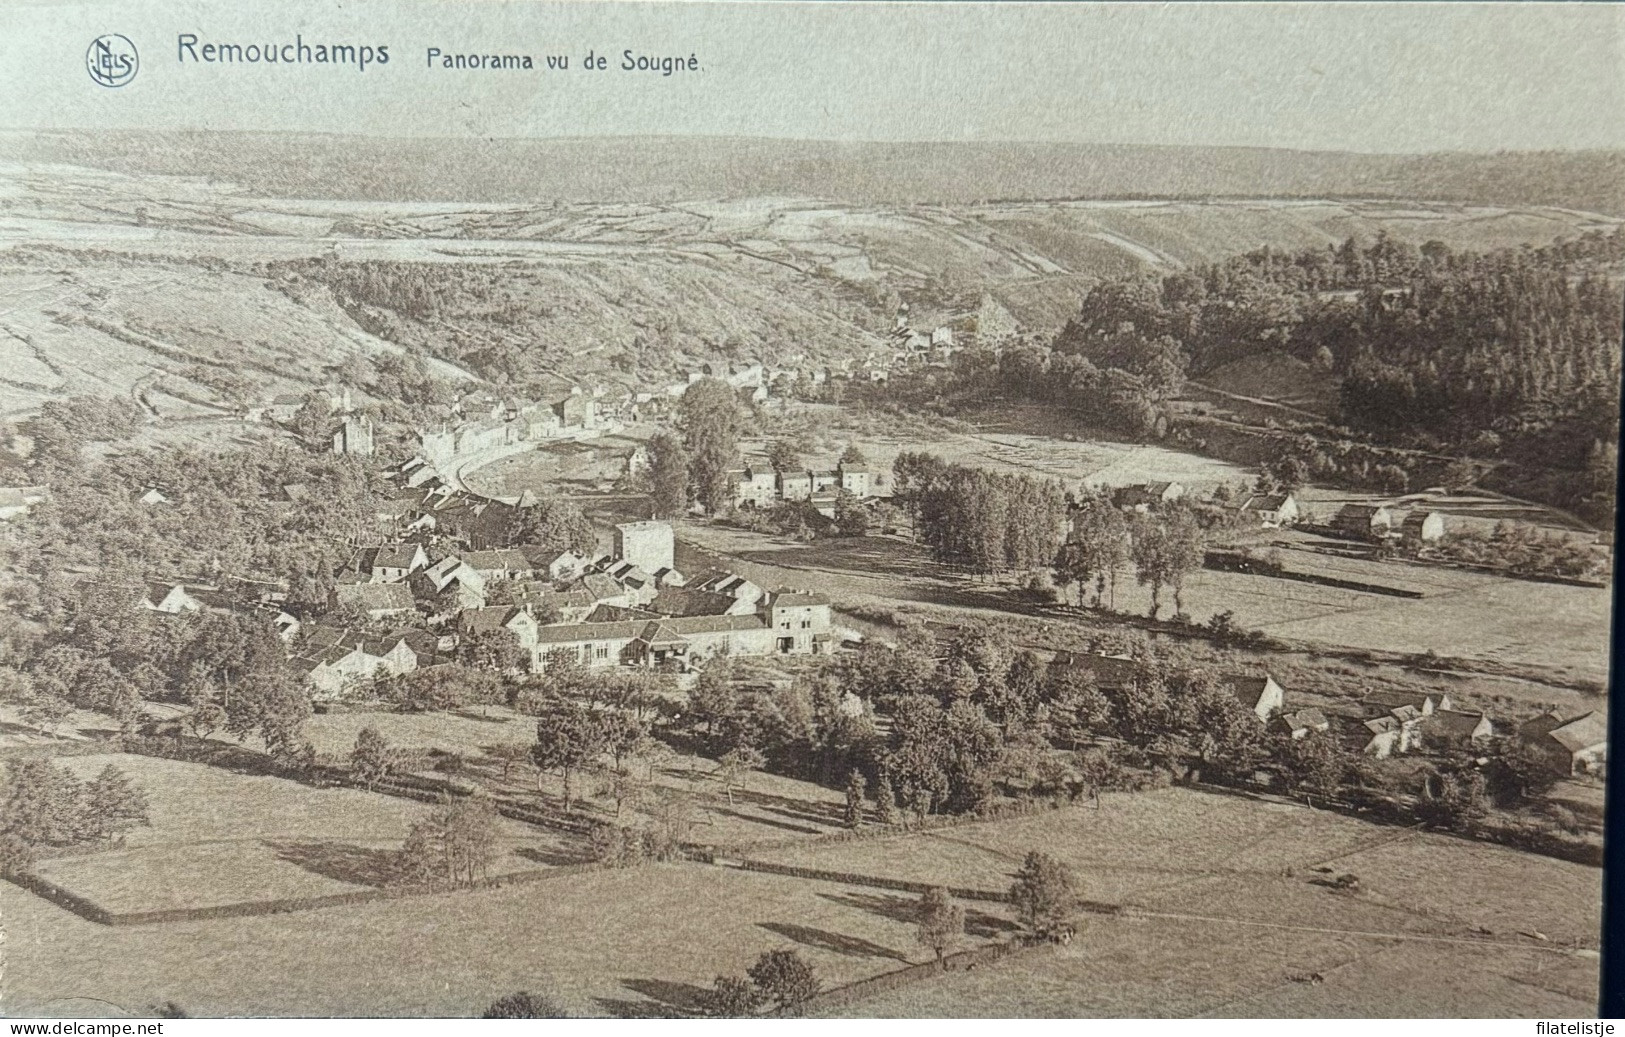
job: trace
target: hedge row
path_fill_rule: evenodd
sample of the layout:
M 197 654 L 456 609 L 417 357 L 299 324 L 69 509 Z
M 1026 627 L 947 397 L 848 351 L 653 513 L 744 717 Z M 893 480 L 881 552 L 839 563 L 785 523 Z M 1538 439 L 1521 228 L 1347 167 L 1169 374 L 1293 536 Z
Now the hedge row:
M 1049 940 L 1031 942 L 1016 940 L 994 942 L 945 956 L 940 962 L 935 960 L 884 973 L 824 992 L 801 1004 L 788 1009 L 769 1013 L 776 1017 L 806 1015 L 810 1012 L 831 1010 L 848 1006 L 874 996 L 950 972 L 962 971 L 990 964 L 1018 954 L 1052 953 L 1057 945 Z
M 748 859 L 731 862 L 733 866 L 743 870 L 783 875 L 799 878 L 853 885 L 889 889 L 918 894 L 922 894 L 939 884 L 852 873 L 809 868 Z M 1005 903 L 1009 900 L 1008 893 L 957 887 L 943 887 L 956 899 L 964 900 Z
M 437 886 L 407 886 L 367 889 L 329 895 L 240 902 L 202 907 L 114 913 L 33 873 L 14 873 L 7 876 L 12 882 L 90 921 L 113 926 L 139 925 L 285 913 L 444 892 L 446 888 Z M 491 889 L 600 870 L 595 862 L 514 872 L 475 882 L 474 889 Z
M 899 836 L 920 832 L 1036 815 L 1074 806 L 1076 802 L 1052 797 L 1044 797 L 995 802 L 974 813 L 933 815 L 888 825 L 870 824 L 859 828 L 835 831 L 809 837 L 771 840 L 741 844 L 718 850 L 737 854 L 778 850 Z

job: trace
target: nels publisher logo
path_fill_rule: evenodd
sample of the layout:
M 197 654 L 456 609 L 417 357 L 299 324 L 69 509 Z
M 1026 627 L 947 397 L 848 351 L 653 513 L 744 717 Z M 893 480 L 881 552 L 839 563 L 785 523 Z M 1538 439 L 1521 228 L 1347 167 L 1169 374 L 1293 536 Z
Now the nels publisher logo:
M 137 73 L 139 61 L 135 45 L 126 37 L 119 34 L 108 34 L 96 38 L 91 44 L 86 54 L 87 69 L 92 79 L 101 86 L 112 88 L 120 87 L 131 81 Z

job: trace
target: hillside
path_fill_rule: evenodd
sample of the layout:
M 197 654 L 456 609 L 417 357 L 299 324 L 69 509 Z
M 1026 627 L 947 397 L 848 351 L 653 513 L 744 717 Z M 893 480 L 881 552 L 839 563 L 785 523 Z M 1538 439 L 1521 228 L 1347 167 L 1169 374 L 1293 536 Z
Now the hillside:
M 1625 155 L 1617 152 L 1382 155 L 1255 148 L 1013 142 L 896 143 L 774 140 L 753 138 L 395 139 L 350 135 L 218 132 L 0 132 L 0 159 L 81 165 L 121 172 L 196 176 L 241 183 L 252 193 L 281 198 L 506 203 L 565 201 L 659 201 L 776 196 L 814 197 L 842 203 L 944 203 L 1075 198 L 1237 197 L 1426 199 L 1497 205 L 1549 205 L 1625 216 Z
M 57 395 L 136 394 L 152 413 L 184 418 L 218 414 L 234 400 L 322 384 L 351 358 L 375 358 L 410 345 L 489 377 L 497 353 L 549 374 L 655 386 L 686 366 L 713 358 L 822 361 L 890 353 L 888 334 L 899 302 L 908 301 L 919 328 L 963 317 L 991 297 L 1024 329 L 1049 335 L 1064 322 L 1096 279 L 1145 270 L 1172 270 L 1267 245 L 1288 250 L 1378 234 L 1485 249 L 1570 236 L 1618 221 L 1564 208 L 1380 201 L 1186 200 L 961 203 L 932 205 L 833 203 L 784 196 L 688 202 L 499 204 L 272 198 L 210 179 L 31 164 L 0 165 L 0 415 L 16 416 Z M 415 280 L 436 289 L 432 308 L 390 293 Z M 467 371 L 440 364 L 441 377 L 468 377 Z

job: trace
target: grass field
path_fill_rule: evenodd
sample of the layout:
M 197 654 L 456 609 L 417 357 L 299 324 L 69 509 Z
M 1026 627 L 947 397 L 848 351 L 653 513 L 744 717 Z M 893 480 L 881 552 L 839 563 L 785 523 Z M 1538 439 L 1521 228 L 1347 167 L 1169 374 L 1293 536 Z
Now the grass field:
M 1237 624 L 1288 638 L 1345 648 L 1479 659 L 1513 668 L 1534 667 L 1564 679 L 1601 685 L 1608 675 L 1610 612 L 1609 590 L 1525 581 L 1444 568 L 1331 557 L 1289 550 L 1286 559 L 1292 569 L 1422 592 L 1425 598 L 1410 599 L 1240 573 L 1199 570 L 1187 579 L 1183 594 L 1184 610 L 1199 624 L 1220 612 L 1231 611 Z M 680 529 L 682 539 L 712 555 L 710 560 L 679 547 L 679 565 L 723 564 L 765 586 L 786 585 L 823 593 L 838 602 L 873 605 L 916 603 L 960 606 L 999 607 L 987 594 L 988 585 L 937 567 L 923 549 L 892 537 L 834 540 L 810 545 L 729 528 L 693 524 Z M 1145 615 L 1152 596 L 1128 568 L 1117 580 L 1115 603 L 1120 612 Z M 1164 587 L 1161 616 L 1173 615 L 1173 593 Z
M 281 778 L 242 775 L 205 765 L 132 755 L 63 757 L 61 763 L 82 777 L 91 777 L 111 762 L 124 770 L 148 797 L 152 826 L 131 831 L 123 847 L 86 855 L 44 860 L 34 869 L 42 876 L 117 913 L 343 893 L 376 885 L 387 872 L 389 855 L 399 847 L 412 823 L 431 809 L 418 802 L 350 789 L 308 787 Z M 504 851 L 491 870 L 495 875 L 579 859 L 579 851 L 547 831 L 505 820 L 501 822 Z
M 1013 821 L 964 826 L 929 835 L 779 851 L 761 856 L 800 865 L 978 887 L 1005 888 L 1025 851 L 1038 848 L 1065 860 L 1082 880 L 1084 897 L 1132 906 L 1130 916 L 1085 915 L 1080 939 L 1054 957 L 1030 958 L 906 988 L 862 1003 L 862 1015 L 1080 1016 L 1299 1015 L 1446 1016 L 1585 1014 L 1594 1011 L 1601 871 L 1503 848 L 1366 823 L 1339 815 L 1181 789 L 1153 793 L 1105 796 L 1100 810 L 1085 807 Z M 1361 893 L 1337 893 L 1311 880 L 1346 871 L 1360 877 Z M 1318 972 L 1324 983 L 1300 982 Z
M 574 1015 L 656 1015 L 686 1004 L 719 973 L 740 974 L 765 950 L 793 947 L 814 964 L 825 986 L 834 986 L 924 959 L 911 923 L 897 920 L 895 898 L 825 884 L 695 865 L 657 865 L 632 870 L 596 872 L 501 889 L 418 897 L 296 914 L 123 928 L 95 926 L 9 884 L 0 884 L 7 943 L 4 1013 L 11 1016 L 150 1014 L 149 1006 L 171 999 L 198 1016 L 477 1016 L 493 999 L 522 988 L 559 996 Z
M 844 793 L 815 784 L 768 773 L 752 773 L 729 803 L 714 760 L 673 752 L 653 769 L 651 793 L 641 807 L 629 806 L 617 817 L 612 794 L 602 777 L 579 773 L 572 780 L 577 809 L 609 822 L 630 823 L 657 809 L 660 797 L 679 796 L 692 804 L 693 841 L 729 845 L 815 835 L 843 828 Z M 395 748 L 438 749 L 463 755 L 465 762 L 461 777 L 480 780 L 495 792 L 523 800 L 537 795 L 536 772 L 528 762 L 515 765 L 504 780 L 500 762 L 487 753 L 495 745 L 529 745 L 535 742 L 535 720 L 495 705 L 483 717 L 478 710 L 425 714 L 361 713 L 320 714 L 307 721 L 304 732 L 321 753 L 345 756 L 352 750 L 358 731 L 372 726 Z M 553 771 L 542 776 L 541 797 L 556 806 L 562 797 L 561 778 Z M 647 772 L 640 761 L 631 765 L 641 775 Z

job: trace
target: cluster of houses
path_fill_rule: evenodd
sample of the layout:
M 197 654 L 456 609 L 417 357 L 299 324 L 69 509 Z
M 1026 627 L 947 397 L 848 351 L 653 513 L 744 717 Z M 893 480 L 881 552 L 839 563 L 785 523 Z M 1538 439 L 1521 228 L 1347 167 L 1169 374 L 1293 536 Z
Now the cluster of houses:
M 614 527 L 611 552 L 597 557 L 530 546 L 469 550 L 454 546 L 436 550 L 415 542 L 399 542 L 358 549 L 338 574 L 330 593 L 328 617 L 302 625 L 278 588 L 224 588 L 196 584 L 155 582 L 147 585 L 137 607 L 163 614 L 180 615 L 245 606 L 267 610 L 316 701 L 336 698 L 355 685 L 453 662 L 466 640 L 505 631 L 521 651 L 525 669 L 538 673 L 563 661 L 589 667 L 634 666 L 682 671 L 717 656 L 814 655 L 831 653 L 836 646 L 829 602 L 820 596 L 787 589 L 771 591 L 721 569 L 686 578 L 673 567 L 674 540 L 669 523 L 631 521 Z
M 439 549 L 404 540 L 359 550 L 339 575 L 329 601 L 333 608 L 366 615 L 370 627 L 412 621 L 421 624 L 385 638 L 317 628 L 295 643 L 294 656 L 318 696 L 334 695 L 359 680 L 403 673 L 448 661 L 463 640 L 506 631 L 524 654 L 527 669 L 537 673 L 562 660 L 590 667 L 637 666 L 683 670 L 717 655 L 810 655 L 831 652 L 834 646 L 829 603 L 821 597 L 790 590 L 770 591 L 731 573 L 716 571 L 686 577 L 674 567 L 674 538 L 670 523 L 647 521 L 614 526 L 611 552 L 593 558 L 573 551 L 527 545 L 471 548 L 438 536 Z
M 1481 744 L 1497 734 L 1492 721 L 1482 712 L 1458 709 L 1446 693 L 1372 690 L 1356 702 L 1327 707 L 1289 706 L 1282 686 L 1269 675 L 1226 673 L 1218 676 L 1218 683 L 1272 730 L 1297 740 L 1313 733 L 1328 733 L 1344 742 L 1351 750 L 1379 759 L 1428 748 Z M 1603 714 L 1589 712 L 1567 718 L 1552 712 L 1519 726 L 1516 736 L 1542 756 L 1559 775 L 1600 774 L 1607 763 L 1607 723 Z M 1059 652 L 1049 664 L 1087 674 L 1103 692 L 1124 689 L 1142 674 L 1141 663 L 1128 655 Z
M 735 509 L 767 509 L 784 502 L 808 501 L 827 517 L 833 517 L 839 497 L 846 493 L 861 501 L 881 495 L 885 482 L 884 476 L 859 466 L 839 465 L 832 469 L 779 471 L 764 465 L 730 470 L 727 475 L 731 489 L 731 503 Z
M 1419 508 L 1401 512 L 1386 504 L 1351 504 L 1341 507 L 1327 524 L 1326 531 L 1345 538 L 1374 542 L 1396 539 L 1415 544 L 1433 543 L 1442 539 L 1446 531 L 1443 513 Z M 1296 525 L 1303 519 L 1302 507 L 1292 492 L 1270 494 L 1255 493 L 1242 498 L 1235 506 L 1243 520 L 1262 528 L 1281 528 Z M 1124 510 L 1145 512 L 1183 498 L 1188 488 L 1177 482 L 1164 481 L 1127 486 L 1113 491 L 1112 502 Z

